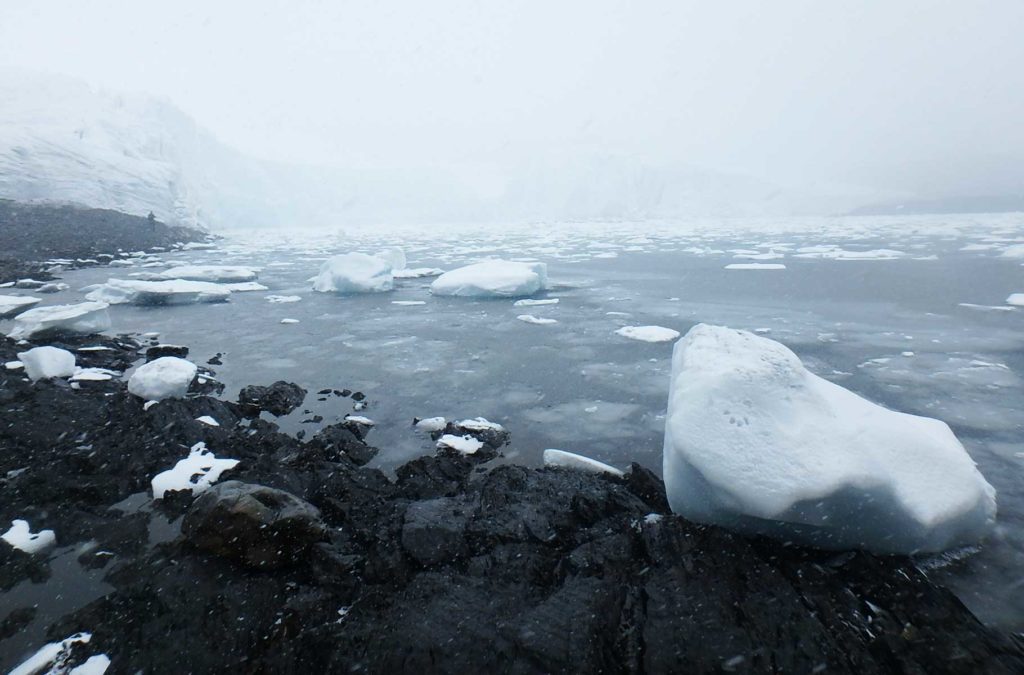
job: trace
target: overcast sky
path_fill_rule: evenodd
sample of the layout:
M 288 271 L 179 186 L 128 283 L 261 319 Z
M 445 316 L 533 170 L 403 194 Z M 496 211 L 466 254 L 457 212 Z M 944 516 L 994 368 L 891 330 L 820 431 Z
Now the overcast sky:
M 0 65 L 31 67 L 77 76 L 102 86 L 164 95 L 225 141 L 253 155 L 281 160 L 346 165 L 417 166 L 564 158 L 586 153 L 612 153 L 655 163 L 677 162 L 775 177 L 884 183 L 976 193 L 1017 187 L 1024 150 L 1024 0 L 896 0 L 713 2 L 708 0 L 536 2 L 346 2 L 226 0 L 173 2 L 4 0 L 0 3 Z

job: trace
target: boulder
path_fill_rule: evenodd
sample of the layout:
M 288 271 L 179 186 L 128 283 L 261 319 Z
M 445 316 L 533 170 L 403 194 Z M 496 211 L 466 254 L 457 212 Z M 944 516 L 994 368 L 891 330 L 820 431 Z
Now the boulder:
M 307 391 L 296 384 L 283 381 L 278 381 L 268 386 L 250 385 L 241 389 L 238 400 L 242 405 L 258 411 L 265 411 L 277 416 L 287 415 L 297 408 L 304 401 Z
M 182 533 L 189 542 L 198 548 L 216 555 L 235 560 L 247 566 L 263 569 L 274 569 L 294 563 L 303 557 L 311 545 L 327 538 L 327 529 L 321 519 L 319 510 L 312 505 L 287 492 L 265 486 L 234 481 L 227 481 L 213 486 L 197 498 L 188 509 L 182 524 Z

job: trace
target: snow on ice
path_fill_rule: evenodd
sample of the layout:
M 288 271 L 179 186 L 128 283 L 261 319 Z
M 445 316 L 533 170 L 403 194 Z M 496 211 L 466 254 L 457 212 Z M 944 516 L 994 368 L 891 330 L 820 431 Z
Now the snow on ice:
M 191 490 L 193 497 L 204 491 L 217 481 L 223 472 L 235 467 L 239 463 L 236 459 L 218 458 L 206 448 L 205 443 L 199 442 L 192 446 L 189 456 L 179 461 L 173 468 L 156 475 L 151 482 L 154 499 L 162 499 L 167 491 Z
M 995 493 L 947 425 L 938 420 L 890 411 L 807 371 L 797 356 L 780 343 L 747 332 L 699 324 L 675 345 L 664 444 L 664 477 L 672 510 L 688 519 L 825 548 L 859 548 L 886 553 L 937 551 L 978 541 L 991 529 L 995 516 Z

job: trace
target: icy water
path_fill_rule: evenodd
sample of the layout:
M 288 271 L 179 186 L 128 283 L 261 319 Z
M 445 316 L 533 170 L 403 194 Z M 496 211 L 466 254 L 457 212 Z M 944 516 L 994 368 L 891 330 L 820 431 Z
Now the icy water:
M 791 347 L 814 372 L 893 409 L 940 418 L 949 423 L 999 494 L 999 528 L 985 546 L 920 561 L 932 575 L 950 586 L 984 621 L 1012 630 L 1024 629 L 1024 397 L 1024 312 L 1003 304 L 1009 293 L 1024 292 L 1023 260 L 1002 255 L 1024 239 L 1024 215 L 631 224 L 547 225 L 431 232 L 234 233 L 213 250 L 157 254 L 161 261 L 257 266 L 268 291 L 233 294 L 229 303 L 159 308 L 112 306 L 113 332 L 159 332 L 161 341 L 188 345 L 197 364 L 221 352 L 223 364 L 214 367 L 232 399 L 243 384 L 291 380 L 311 391 L 304 406 L 280 422 L 287 431 L 312 433 L 354 411 L 351 398 L 317 397 L 318 389 L 349 389 L 367 394 L 364 414 L 378 423 L 368 439 L 382 450 L 374 464 L 387 470 L 433 449 L 430 440 L 410 427 L 414 417 L 484 417 L 507 426 L 514 439 L 506 460 L 537 465 L 545 447 L 575 451 L 624 468 L 632 460 L 659 471 L 672 343 L 640 343 L 614 333 L 626 325 L 658 325 L 684 332 L 698 321 L 756 330 Z M 372 253 L 393 245 L 405 249 L 410 267 L 450 268 L 489 257 L 546 261 L 552 287 L 537 298 L 558 298 L 558 304 L 522 307 L 507 301 L 431 297 L 428 279 L 397 280 L 394 292 L 355 297 L 312 293 L 308 280 L 329 255 L 356 250 Z M 144 270 L 95 268 L 63 274 L 72 290 L 45 297 L 44 305 L 78 301 L 81 287 Z M 725 269 L 735 263 L 784 264 L 781 270 Z M 539 326 L 516 319 L 524 313 L 558 322 Z M 267 295 L 298 295 L 299 302 L 272 304 Z

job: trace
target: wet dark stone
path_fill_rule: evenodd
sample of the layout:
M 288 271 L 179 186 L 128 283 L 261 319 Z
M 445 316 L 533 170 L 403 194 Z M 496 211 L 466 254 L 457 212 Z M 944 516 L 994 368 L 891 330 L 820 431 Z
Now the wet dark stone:
M 265 411 L 277 416 L 287 415 L 298 407 L 305 400 L 306 390 L 296 384 L 282 381 L 278 381 L 268 386 L 248 385 L 239 392 L 239 403 L 257 411 Z
M 147 363 L 158 358 L 170 356 L 171 357 L 186 358 L 189 352 L 189 348 L 184 346 L 165 344 L 159 344 L 147 348 L 145 354 Z
M 282 490 L 236 481 L 226 481 L 215 485 L 197 497 L 187 511 L 182 526 L 182 533 L 189 542 L 201 550 L 238 561 L 248 566 L 263 569 L 272 569 L 291 564 L 301 559 L 312 544 L 326 538 L 326 528 L 314 506 Z

